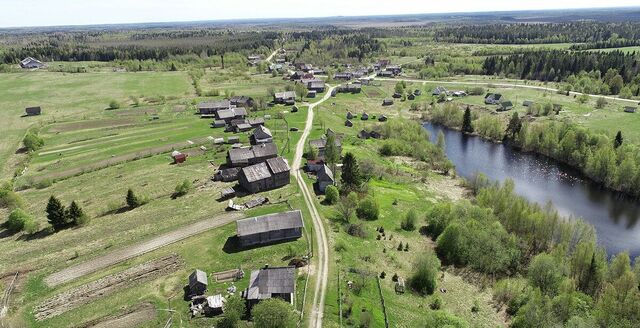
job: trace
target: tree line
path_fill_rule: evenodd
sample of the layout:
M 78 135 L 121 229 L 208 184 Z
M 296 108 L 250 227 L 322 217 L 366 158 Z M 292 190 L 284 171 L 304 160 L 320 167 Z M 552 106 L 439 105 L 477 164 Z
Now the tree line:
M 603 83 L 600 93 L 605 94 L 618 94 L 624 89 L 625 93 L 634 96 L 638 96 L 640 83 L 640 61 L 635 52 L 625 53 L 621 51 L 601 52 L 575 52 L 555 50 L 553 51 L 539 51 L 503 56 L 491 56 L 486 58 L 483 65 L 483 73 L 489 75 L 503 75 L 523 79 L 546 81 L 569 81 L 573 82 L 582 76 L 587 75 L 598 81 Z
M 436 30 L 434 37 L 436 41 L 458 43 L 489 44 L 537 44 L 560 43 L 587 43 L 600 42 L 620 37 L 625 39 L 640 40 L 640 24 L 633 22 L 612 23 L 598 22 L 584 22 L 529 24 L 525 23 L 511 24 L 468 25 L 458 26 L 449 26 Z

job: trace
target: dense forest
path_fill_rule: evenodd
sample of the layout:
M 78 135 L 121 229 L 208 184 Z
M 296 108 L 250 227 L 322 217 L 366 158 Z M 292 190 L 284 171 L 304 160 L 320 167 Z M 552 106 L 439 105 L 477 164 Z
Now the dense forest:
M 503 56 L 493 56 L 487 57 L 483 65 L 483 73 L 489 75 L 501 75 L 525 79 L 548 81 L 567 81 L 571 83 L 574 90 L 584 92 L 604 94 L 620 94 L 625 97 L 638 96 L 640 83 L 640 62 L 635 52 L 631 53 L 625 53 L 620 51 L 602 52 L 575 52 L 555 50 L 556 51 L 539 51 Z M 582 86 L 589 89 L 582 89 L 578 86 Z
M 256 32 L 205 30 L 175 30 L 173 31 L 116 32 L 94 32 L 50 33 L 28 38 L 23 42 L 13 41 L 9 38 L 3 45 L 3 50 L 0 56 L 0 63 L 14 64 L 28 56 L 47 61 L 104 61 L 127 60 L 153 60 L 162 61 L 174 56 L 190 55 L 207 56 L 221 55 L 230 52 L 242 52 L 247 54 L 264 49 L 273 49 L 274 41 L 280 37 L 280 32 Z
M 640 40 L 640 23 L 619 23 L 573 22 L 571 23 L 519 24 L 501 24 L 479 25 L 449 26 L 437 30 L 435 34 L 436 41 L 445 42 L 483 44 L 487 43 L 502 44 L 529 44 L 562 43 L 574 42 L 579 43 L 589 43 L 606 41 L 612 38 L 621 38 L 631 40 Z

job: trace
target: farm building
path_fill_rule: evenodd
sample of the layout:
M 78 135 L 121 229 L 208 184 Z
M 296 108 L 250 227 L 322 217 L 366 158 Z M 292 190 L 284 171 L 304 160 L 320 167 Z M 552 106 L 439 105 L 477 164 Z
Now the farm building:
M 302 215 L 300 210 L 295 210 L 286 212 L 271 214 L 250 218 L 239 220 L 236 222 L 237 226 L 237 235 L 241 246 L 244 247 L 266 244 L 278 241 L 299 239 L 302 235 L 303 224 Z
M 349 72 L 340 72 L 334 74 L 334 79 L 337 80 L 345 80 L 347 81 L 352 79 L 353 78 L 353 74 Z
M 361 115 L 361 120 L 367 120 L 369 119 L 369 115 L 365 112 Z
M 447 95 L 448 94 L 448 90 L 444 87 L 442 86 L 438 86 L 433 90 L 432 95 L 437 96 L 439 96 L 441 94 Z
M 346 118 L 349 119 L 353 119 L 354 117 L 354 116 L 349 110 L 346 115 Z
M 32 57 L 26 57 L 26 58 L 20 61 L 20 67 L 26 69 L 37 69 L 45 67 L 44 63 Z
M 251 143 L 254 145 L 273 142 L 273 136 L 270 130 L 262 125 L 261 125 L 256 128 L 255 129 L 250 137 Z
M 416 96 L 420 96 L 422 93 L 423 92 L 419 89 L 415 89 L 417 90 L 414 90 L 413 94 Z
M 240 169 L 240 168 L 235 167 L 233 168 L 221 169 L 216 172 L 214 176 L 214 181 L 230 182 L 238 180 L 238 176 Z
M 224 120 L 215 120 L 211 123 L 211 127 L 214 128 L 220 128 L 225 126 L 226 124 Z
M 233 108 L 229 100 L 217 100 L 219 101 L 214 101 L 202 102 L 197 105 L 197 108 L 200 115 L 205 118 L 208 117 L 213 117 L 219 110 L 223 110 Z
M 184 154 L 178 151 L 173 151 L 171 154 L 172 159 L 173 157 L 174 163 L 175 164 L 177 164 L 185 162 L 188 156 L 187 154 Z
M 488 93 L 487 95 L 486 93 L 484 100 L 485 104 L 499 104 L 502 100 L 502 95 L 500 94 Z
M 321 169 L 317 171 L 317 178 L 318 190 L 322 193 L 324 193 L 329 185 L 335 185 L 335 179 L 333 173 L 329 168 L 327 165 L 323 165 Z
M 207 274 L 203 271 L 196 269 L 189 277 L 189 291 L 192 296 L 197 296 L 202 295 L 207 291 L 208 281 Z
M 232 125 L 232 130 L 236 133 L 249 131 L 253 128 L 250 124 L 246 123 L 237 123 L 239 124 Z
M 345 122 L 345 126 L 348 127 L 353 127 L 353 122 L 350 120 L 348 118 Z
M 320 170 L 325 164 L 324 160 L 320 159 L 316 159 L 312 160 L 308 160 L 306 164 L 306 170 L 310 172 L 316 172 Z
M 629 113 L 635 113 L 637 109 L 636 107 L 629 106 L 625 106 L 624 108 L 624 112 Z
M 529 100 L 524 100 L 522 106 L 527 107 L 529 107 L 533 105 L 533 101 Z
M 387 121 L 388 118 L 384 115 L 380 115 L 378 118 L 379 123 L 380 122 L 384 122 Z
M 296 91 L 286 91 L 284 92 L 275 93 L 274 96 L 274 103 L 279 104 L 288 104 L 292 102 L 296 103 L 295 102 L 295 100 L 297 96 L 295 92 Z
M 409 94 L 407 97 L 408 100 L 415 100 L 415 96 L 412 92 L 412 94 Z
M 216 111 L 215 116 L 217 120 L 222 120 L 228 123 L 232 120 L 237 119 L 243 119 L 247 116 L 247 112 L 245 108 L 239 107 L 241 108 L 233 108 L 220 110 Z
M 317 94 L 317 92 L 312 90 L 308 92 L 306 96 L 308 98 L 316 98 Z
M 26 117 L 27 116 L 34 116 L 41 115 L 41 107 L 39 106 L 35 107 L 29 107 L 25 108 Z
M 393 72 L 384 70 L 386 71 L 379 71 L 377 74 L 378 77 L 389 78 L 394 77 L 394 76 Z
M 229 167 L 242 167 L 255 164 L 266 161 L 268 159 L 277 157 L 277 146 L 273 143 L 267 143 L 265 144 L 255 145 L 250 148 L 241 148 L 229 150 L 227 154 L 227 163 Z
M 402 70 L 401 66 L 397 65 L 388 65 L 384 71 L 391 72 L 394 76 L 399 74 L 403 71 Z
M 385 106 L 389 106 L 394 104 L 394 101 L 391 99 L 384 99 L 382 105 Z
M 315 147 L 318 151 L 318 158 L 324 158 L 324 154 L 326 147 L 326 138 L 322 138 L 320 139 L 310 140 L 309 143 L 310 147 Z M 341 153 L 342 145 L 341 141 L 340 139 L 336 137 L 335 140 L 335 145 L 339 153 Z
M 295 302 L 296 272 L 295 267 L 279 267 L 269 268 L 267 267 L 263 269 L 252 271 L 248 288 L 242 293 L 242 297 L 246 299 L 250 308 L 262 300 L 273 298 L 279 298 L 293 305 Z
M 258 118 L 248 118 L 246 122 L 246 123 L 250 124 L 253 128 L 257 128 L 257 127 L 265 124 L 265 122 L 264 118 L 260 117 Z
M 513 108 L 514 107 L 512 102 L 510 101 L 508 101 L 504 100 L 506 101 L 501 101 L 497 110 L 499 112 L 512 110 Z
M 340 93 L 360 93 L 362 89 L 362 87 L 361 83 L 350 83 L 348 84 L 339 86 L 337 89 L 339 94 Z
M 308 90 L 312 91 L 316 91 L 316 93 L 321 93 L 325 91 L 325 83 L 324 81 L 320 79 L 315 78 L 313 79 L 303 79 L 302 82 Z
M 254 99 L 248 96 L 234 96 L 229 99 L 229 101 L 232 106 L 248 108 L 253 107 L 254 103 Z
M 237 136 L 230 136 L 228 137 L 227 138 L 227 144 L 235 144 L 240 142 L 240 138 Z
M 286 159 L 279 157 L 274 158 L 270 158 L 263 162 L 242 168 L 238 176 L 240 186 L 251 193 L 255 193 L 280 188 L 290 183 L 290 168 Z

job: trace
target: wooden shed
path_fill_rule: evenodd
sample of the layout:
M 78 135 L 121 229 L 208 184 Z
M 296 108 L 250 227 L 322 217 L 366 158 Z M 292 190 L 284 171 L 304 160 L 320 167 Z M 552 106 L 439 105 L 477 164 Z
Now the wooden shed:
M 203 295 L 207 291 L 208 281 L 207 274 L 203 271 L 196 269 L 189 277 L 189 289 L 192 296 L 196 296 Z
M 242 247 L 267 244 L 279 241 L 288 240 L 294 240 L 300 238 L 302 234 L 303 223 L 301 211 L 299 210 L 271 214 L 244 219 L 236 221 L 237 229 L 237 236 Z
M 27 116 L 34 116 L 41 115 L 41 107 L 39 106 L 35 107 L 29 107 L 25 108 L 26 117 Z

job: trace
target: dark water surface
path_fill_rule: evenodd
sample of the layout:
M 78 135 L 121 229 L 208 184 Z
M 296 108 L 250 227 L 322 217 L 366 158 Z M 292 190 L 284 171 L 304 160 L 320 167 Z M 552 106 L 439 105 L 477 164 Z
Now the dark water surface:
M 599 243 L 607 249 L 609 256 L 628 249 L 633 259 L 640 254 L 640 201 L 622 197 L 618 193 L 601 188 L 593 182 L 582 177 L 579 172 L 567 166 L 539 155 L 520 152 L 504 145 L 490 142 L 478 137 L 464 135 L 458 131 L 426 122 L 423 127 L 431 133 L 431 142 L 436 142 L 439 130 L 445 135 L 447 157 L 455 164 L 457 174 L 466 178 L 471 178 L 478 172 L 482 172 L 492 180 L 504 181 L 507 177 L 515 181 L 515 191 L 529 200 L 543 205 L 550 201 L 561 215 L 580 217 L 595 227 Z

